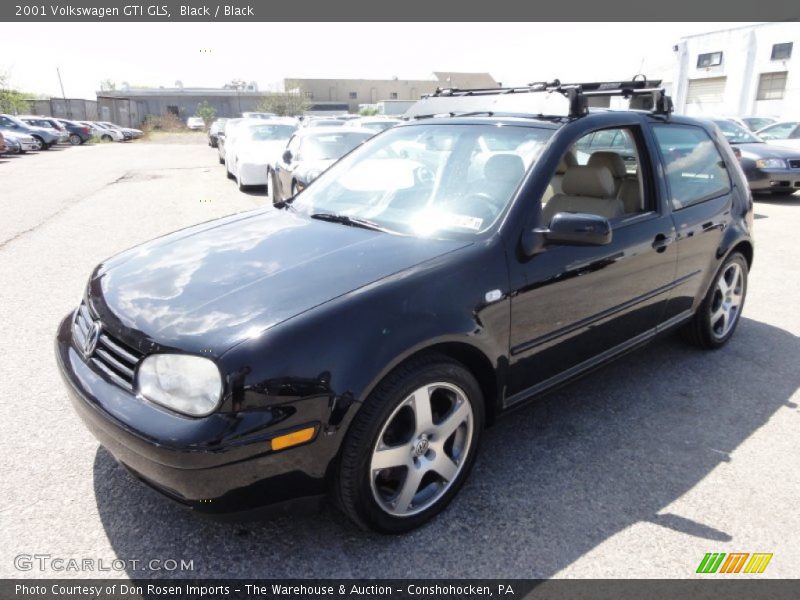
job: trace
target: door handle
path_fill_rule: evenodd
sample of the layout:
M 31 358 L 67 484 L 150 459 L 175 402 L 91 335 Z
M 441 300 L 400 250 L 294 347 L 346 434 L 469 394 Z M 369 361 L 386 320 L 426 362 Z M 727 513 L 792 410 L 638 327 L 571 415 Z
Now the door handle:
M 652 246 L 657 252 L 664 252 L 668 246 L 672 244 L 675 238 L 672 236 L 662 234 L 658 234 L 653 241 Z

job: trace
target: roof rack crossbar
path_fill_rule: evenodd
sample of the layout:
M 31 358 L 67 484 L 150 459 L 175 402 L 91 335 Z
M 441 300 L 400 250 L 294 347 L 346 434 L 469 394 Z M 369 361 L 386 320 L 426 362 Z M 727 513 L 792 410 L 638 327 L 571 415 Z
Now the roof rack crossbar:
M 663 87 L 658 87 L 659 81 L 651 81 L 641 74 L 628 81 L 577 83 L 563 83 L 557 79 L 550 82 L 533 82 L 526 86 L 466 89 L 452 88 L 438 88 L 431 94 L 423 97 L 440 97 L 447 96 L 454 97 L 545 92 L 563 94 L 569 101 L 569 116 L 573 118 L 582 116 L 588 113 L 588 98 L 593 97 L 602 97 L 621 96 L 627 99 L 638 97 L 650 97 L 650 102 L 643 106 L 653 114 L 668 115 L 673 111 L 672 101 Z

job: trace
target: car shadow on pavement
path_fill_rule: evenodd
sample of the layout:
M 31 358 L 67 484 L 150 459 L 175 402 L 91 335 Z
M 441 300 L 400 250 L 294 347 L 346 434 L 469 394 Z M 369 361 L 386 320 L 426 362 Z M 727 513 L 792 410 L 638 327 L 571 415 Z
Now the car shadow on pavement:
M 784 194 L 755 194 L 753 197 L 755 203 L 760 204 L 789 205 L 800 205 L 800 194 L 794 193 L 786 193 Z
M 211 521 L 185 511 L 133 479 L 101 448 L 94 463 L 94 488 L 100 518 L 117 558 L 145 561 L 168 558 L 193 560 L 193 572 L 170 573 L 171 577 L 548 577 L 556 573 L 623 529 L 645 521 L 688 536 L 719 543 L 733 539 L 718 523 L 699 522 L 665 510 L 718 466 L 732 460 L 731 453 L 784 406 L 795 407 L 790 401 L 800 382 L 800 372 L 796 369 L 800 338 L 780 328 L 745 318 L 730 345 L 716 352 L 703 352 L 684 345 L 676 336 L 668 336 L 499 421 L 486 432 L 479 458 L 471 477 L 450 507 L 424 528 L 395 538 L 360 531 L 331 507 L 318 514 L 235 524 Z M 129 570 L 129 577 L 164 576 L 164 572 Z M 723 501 L 730 491 L 721 489 L 712 502 Z

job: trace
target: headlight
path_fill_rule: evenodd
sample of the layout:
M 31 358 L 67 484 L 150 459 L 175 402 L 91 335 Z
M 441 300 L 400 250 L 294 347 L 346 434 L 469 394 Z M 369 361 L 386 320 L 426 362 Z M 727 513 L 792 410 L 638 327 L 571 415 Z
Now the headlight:
M 219 370 L 212 360 L 196 356 L 172 354 L 154 354 L 146 358 L 139 367 L 137 383 L 139 392 L 146 398 L 169 409 L 192 416 L 205 416 L 211 413 L 219 406 L 222 392 L 222 382 Z
M 767 159 L 760 159 L 755 162 L 757 168 L 778 169 L 786 169 L 786 164 L 784 160 L 775 158 L 769 158 Z

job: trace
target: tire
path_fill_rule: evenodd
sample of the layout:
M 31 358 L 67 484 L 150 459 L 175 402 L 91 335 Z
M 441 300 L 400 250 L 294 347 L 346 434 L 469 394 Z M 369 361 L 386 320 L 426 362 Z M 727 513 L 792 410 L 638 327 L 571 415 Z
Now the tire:
M 238 173 L 237 173 L 236 177 L 236 181 L 238 188 L 240 192 L 246 192 L 249 186 L 246 186 L 241 183 L 241 179 Z
M 83 143 L 83 141 L 79 135 L 77 134 L 70 134 L 69 137 L 69 143 L 74 146 L 79 145 Z
M 360 527 L 393 534 L 407 532 L 427 522 L 447 506 L 466 479 L 477 455 L 484 422 L 484 401 L 480 386 L 472 375 L 462 364 L 443 355 L 430 353 L 410 360 L 395 369 L 377 386 L 357 412 L 344 440 L 334 487 L 335 501 L 341 510 Z M 375 464 L 398 465 L 380 467 Z
M 730 339 L 735 331 L 739 321 L 746 297 L 748 278 L 748 264 L 744 256 L 738 252 L 733 252 L 726 259 L 716 274 L 710 288 L 691 321 L 681 329 L 682 337 L 692 345 L 702 349 L 718 349 L 725 345 Z
M 106 134 L 101 136 L 101 140 L 104 141 L 109 142 L 113 141 L 112 137 L 109 135 Z
M 49 146 L 44 142 L 43 138 L 34 135 L 33 137 L 39 145 L 39 150 L 49 150 Z
M 218 155 L 218 160 L 220 165 L 224 165 L 225 163 L 223 157 Z

